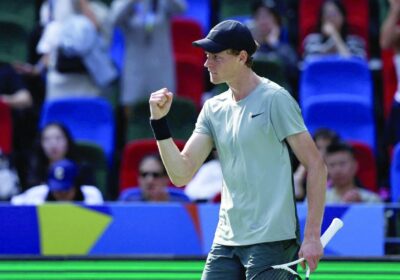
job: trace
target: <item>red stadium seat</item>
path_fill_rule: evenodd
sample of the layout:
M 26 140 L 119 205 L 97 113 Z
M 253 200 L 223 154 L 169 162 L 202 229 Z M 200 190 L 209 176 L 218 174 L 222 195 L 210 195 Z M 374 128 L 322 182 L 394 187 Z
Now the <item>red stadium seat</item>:
M 156 141 L 152 139 L 143 139 L 141 140 L 136 140 L 132 141 L 125 146 L 122 156 L 122 160 L 121 164 L 120 173 L 119 191 L 120 193 L 125 189 L 131 187 L 137 186 L 138 184 L 137 180 L 139 164 L 142 158 L 146 155 L 151 154 L 158 153 L 158 149 Z M 179 140 L 175 140 L 176 144 L 180 150 L 183 149 L 185 143 Z
M 347 18 L 349 25 L 349 31 L 350 33 L 358 35 L 364 39 L 367 45 L 367 54 L 368 52 L 368 42 L 369 20 L 369 11 L 368 0 L 342 0 L 346 10 Z M 316 32 L 320 8 L 324 0 L 300 0 L 299 9 L 299 50 L 301 54 L 303 50 L 302 47 L 302 43 L 305 37 L 312 32 Z
M 394 54 L 393 50 L 382 50 L 381 54 L 382 64 L 383 97 L 384 115 L 386 119 L 389 115 L 393 102 L 393 98 L 397 88 L 397 81 L 396 72 L 393 60 L 393 56 Z
M 175 56 L 180 55 L 187 55 L 192 56 L 202 61 L 204 60 L 204 51 L 200 48 L 194 47 L 192 44 L 193 41 L 200 39 L 204 36 L 202 30 L 200 23 L 193 19 L 183 18 L 174 18 L 172 21 L 172 32 L 173 48 Z
M 367 145 L 361 142 L 351 141 L 350 143 L 354 150 L 356 159 L 358 163 L 358 170 L 356 175 L 362 184 L 364 186 L 368 189 L 374 192 L 378 192 L 377 179 L 377 171 L 375 157 L 373 152 L 371 148 Z
M 176 68 L 177 90 L 177 94 L 178 96 L 187 98 L 193 101 L 196 105 L 199 110 L 201 107 L 201 101 L 202 95 L 205 89 L 204 80 L 204 68 L 203 64 L 204 62 L 195 57 L 187 55 L 176 55 Z
M 12 134 L 13 126 L 12 119 L 11 110 L 8 105 L 0 101 L 0 148 L 3 153 L 9 155 L 12 151 L 12 146 L 13 132 Z

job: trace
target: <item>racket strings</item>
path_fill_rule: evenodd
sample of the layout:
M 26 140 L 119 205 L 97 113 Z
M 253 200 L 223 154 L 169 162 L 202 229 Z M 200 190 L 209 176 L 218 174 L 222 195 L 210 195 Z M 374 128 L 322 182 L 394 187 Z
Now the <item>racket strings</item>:
M 264 271 L 258 274 L 254 279 L 255 280 L 301 280 L 301 278 L 297 275 L 295 275 L 283 269 L 278 269 L 273 269 Z

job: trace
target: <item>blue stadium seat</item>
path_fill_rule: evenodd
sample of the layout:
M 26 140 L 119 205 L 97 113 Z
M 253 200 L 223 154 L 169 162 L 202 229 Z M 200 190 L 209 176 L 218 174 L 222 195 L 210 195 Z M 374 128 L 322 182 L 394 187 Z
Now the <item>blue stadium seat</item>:
M 392 159 L 391 168 L 390 172 L 391 172 L 390 176 L 391 190 L 391 201 L 395 203 L 399 203 L 400 201 L 400 144 L 397 144 L 394 149 L 393 151 L 393 155 Z
M 69 98 L 57 99 L 45 102 L 42 111 L 40 126 L 40 128 L 50 122 L 59 122 L 65 124 L 70 131 L 75 141 L 85 141 L 94 143 L 102 147 L 110 163 L 112 162 L 114 147 L 114 136 L 115 126 L 113 112 L 111 105 L 105 100 L 101 98 L 84 98 Z
M 364 98 L 368 104 L 373 108 L 373 88 L 371 74 L 366 61 L 356 57 L 346 58 L 335 56 L 328 56 L 307 60 L 305 63 L 300 80 L 299 97 L 300 103 L 302 107 L 309 97 L 316 95 L 338 94 L 355 96 Z
M 140 188 L 141 187 L 134 187 L 125 190 L 121 193 L 118 200 L 120 201 L 127 202 L 135 202 L 142 201 L 142 192 Z M 173 202 L 190 202 L 190 201 L 189 197 L 185 194 L 183 190 L 174 188 L 173 187 L 169 187 L 168 186 L 167 191 L 170 197 L 170 201 Z
M 375 131 L 375 124 L 373 110 L 363 98 L 358 96 L 330 95 L 310 96 L 304 103 L 302 110 L 306 125 L 311 133 L 314 133 L 317 128 L 326 127 L 337 131 L 344 140 L 363 142 L 376 150 Z
M 187 0 L 187 8 L 184 14 L 177 17 L 184 17 L 194 19 L 198 21 L 201 24 L 203 32 L 206 34 L 210 30 L 211 4 L 211 0 Z

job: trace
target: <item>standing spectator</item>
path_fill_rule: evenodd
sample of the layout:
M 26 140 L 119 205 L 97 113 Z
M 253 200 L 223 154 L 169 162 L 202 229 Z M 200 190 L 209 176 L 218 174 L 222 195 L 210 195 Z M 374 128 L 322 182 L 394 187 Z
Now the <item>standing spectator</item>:
M 352 147 L 344 143 L 338 143 L 327 146 L 325 158 L 328 170 L 328 175 L 331 181 L 326 194 L 326 203 L 340 203 L 344 202 L 348 203 L 357 202 L 381 202 L 380 196 L 356 184 L 356 173 L 358 168 L 358 164 L 355 158 Z
M 159 155 L 146 155 L 141 161 L 139 165 L 139 176 L 138 178 L 139 186 L 126 189 L 120 196 L 119 200 L 128 202 L 129 201 L 162 202 L 189 202 L 189 198 L 180 190 L 168 186 L 170 182 L 166 172 L 165 168 Z
M 108 56 L 106 43 L 104 41 L 100 32 L 104 30 L 103 26 L 99 21 L 88 0 L 56 0 L 47 2 L 50 20 L 46 25 L 42 36 L 38 44 L 37 49 L 42 56 L 41 60 L 36 65 L 32 71 L 39 73 L 47 66 L 46 94 L 46 99 L 50 99 L 62 97 L 81 96 L 99 96 L 103 87 L 104 88 L 116 78 L 116 71 L 111 65 L 111 60 Z
M 100 191 L 95 186 L 83 185 L 80 181 L 80 176 L 78 166 L 73 161 L 67 160 L 60 160 L 53 163 L 50 167 L 47 178 L 46 183 L 30 188 L 25 192 L 16 196 L 11 199 L 11 203 L 15 205 L 36 205 L 48 202 L 62 201 L 63 202 L 73 201 L 93 205 L 103 203 L 103 198 Z
M 124 53 L 124 60 L 122 74 L 121 97 L 120 103 L 125 107 L 125 111 L 127 118 L 129 115 L 129 106 L 133 104 L 136 100 L 146 98 L 153 90 L 166 86 L 175 90 L 175 69 L 170 26 L 172 16 L 184 11 L 186 7 L 186 0 L 113 0 L 111 10 L 113 21 L 116 27 L 120 27 L 123 33 L 125 46 Z
M 318 55 L 330 55 L 335 54 L 343 56 L 349 56 L 353 55 L 365 58 L 366 56 L 366 43 L 361 37 L 349 33 L 347 20 L 346 19 L 346 12 L 344 6 L 340 0 L 325 0 L 321 7 L 317 30 L 317 33 L 312 33 L 305 37 L 303 42 L 304 52 L 303 57 L 307 58 Z
M 388 144 L 394 145 L 400 141 L 400 73 L 400 27 L 398 23 L 400 19 L 400 0 L 390 0 L 390 7 L 388 15 L 381 28 L 380 41 L 381 48 L 385 49 L 390 48 L 394 49 L 395 53 L 393 59 L 397 77 L 398 85 L 396 93 L 395 92 L 392 108 L 389 117 L 387 125 L 387 140 Z

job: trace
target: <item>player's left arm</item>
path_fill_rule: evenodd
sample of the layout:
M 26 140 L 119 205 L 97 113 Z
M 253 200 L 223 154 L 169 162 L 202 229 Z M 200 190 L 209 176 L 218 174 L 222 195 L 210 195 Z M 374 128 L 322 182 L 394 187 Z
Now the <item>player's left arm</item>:
M 327 170 L 324 161 L 313 140 L 308 132 L 302 132 L 287 137 L 286 139 L 294 153 L 300 162 L 307 169 L 307 193 L 308 211 L 303 242 L 300 249 L 299 256 L 305 258 L 311 271 L 315 270 L 319 261 L 323 254 L 323 249 L 320 240 L 321 226 L 325 203 L 325 198 L 327 178 Z

